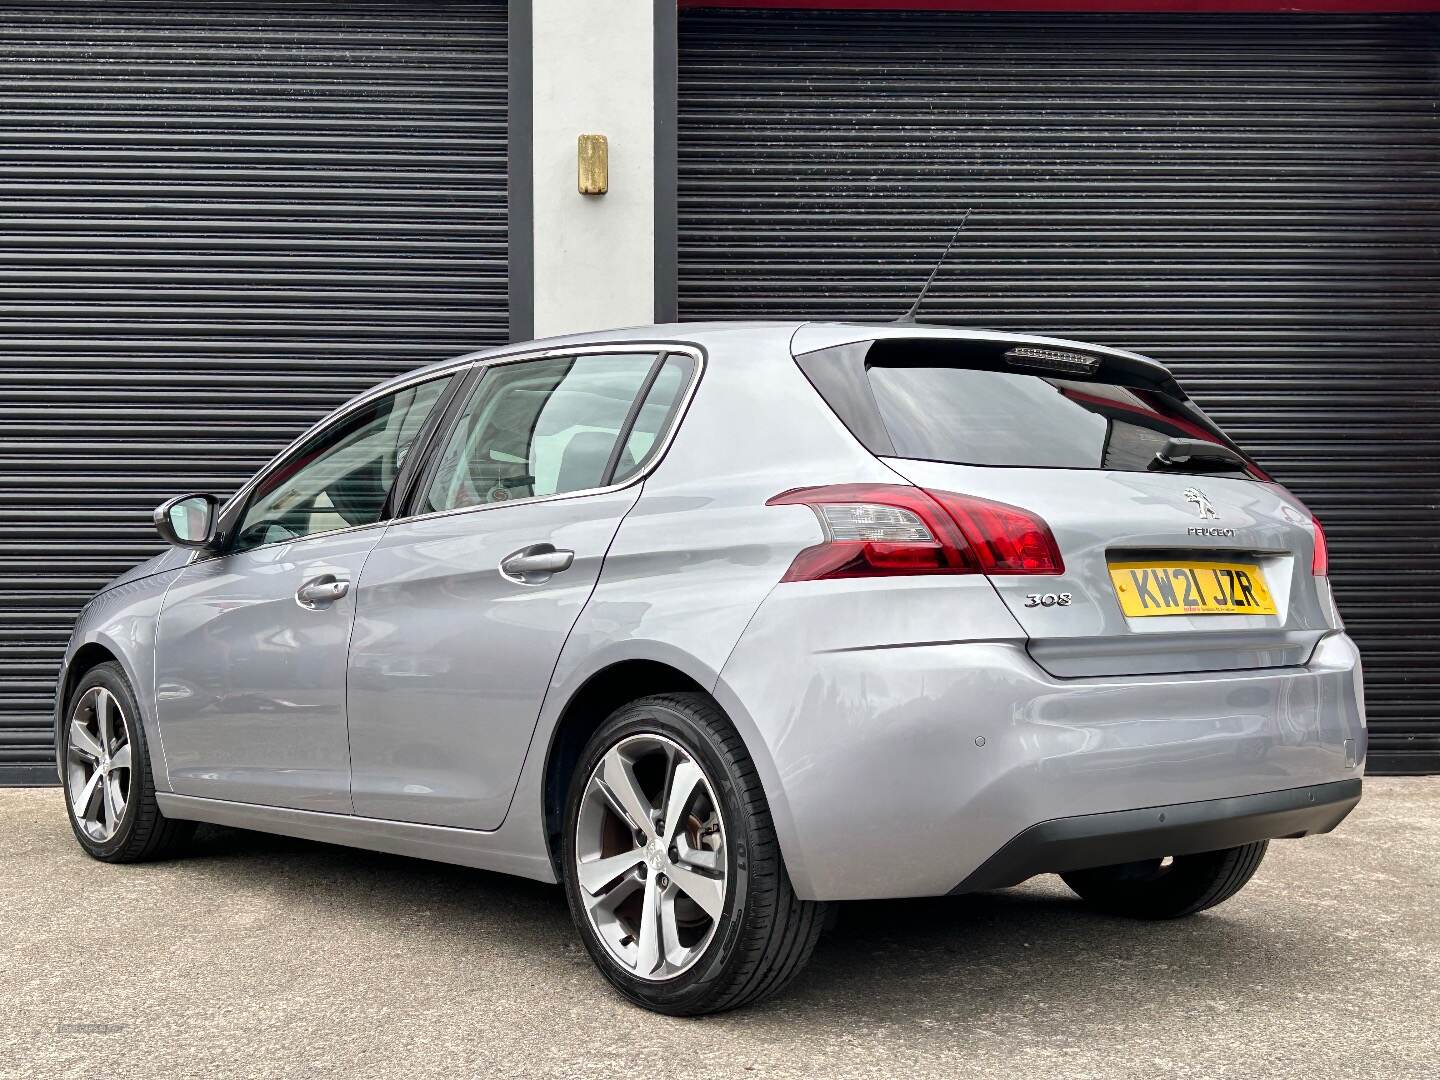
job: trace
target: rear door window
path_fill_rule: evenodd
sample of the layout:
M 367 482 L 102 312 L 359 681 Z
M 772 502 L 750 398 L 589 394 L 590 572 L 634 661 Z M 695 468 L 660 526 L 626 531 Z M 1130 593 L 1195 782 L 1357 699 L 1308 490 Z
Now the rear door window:
M 688 355 L 600 354 L 545 358 L 497 365 L 486 371 L 460 413 L 433 467 L 416 512 L 428 513 L 592 490 L 622 482 L 638 473 L 652 457 L 673 420 L 675 406 L 694 366 Z

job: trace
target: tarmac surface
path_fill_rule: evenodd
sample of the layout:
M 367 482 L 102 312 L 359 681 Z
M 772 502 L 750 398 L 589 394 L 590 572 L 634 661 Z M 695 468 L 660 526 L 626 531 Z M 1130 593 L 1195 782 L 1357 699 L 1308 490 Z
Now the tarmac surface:
M 0 1077 L 646 1077 L 808 1077 L 1205 1078 L 1440 1078 L 1440 778 L 1375 779 L 1352 816 L 1331 836 L 1275 843 L 1252 884 L 1220 909 L 1178 923 L 1136 923 L 1090 914 L 1052 877 L 1010 891 L 963 898 L 847 905 L 803 977 L 782 997 L 723 1017 L 681 1021 L 639 1011 L 610 992 L 577 942 L 559 889 L 493 874 L 234 830 L 205 829 L 188 858 L 160 864 L 112 867 L 86 858 L 70 834 L 58 788 L 0 790 Z

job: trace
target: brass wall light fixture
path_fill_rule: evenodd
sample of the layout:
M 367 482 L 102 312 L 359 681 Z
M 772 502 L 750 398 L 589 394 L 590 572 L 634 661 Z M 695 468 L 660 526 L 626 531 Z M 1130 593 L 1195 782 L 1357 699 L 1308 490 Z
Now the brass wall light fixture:
M 583 195 L 604 195 L 608 190 L 608 140 L 604 134 L 581 134 L 578 138 L 578 191 Z

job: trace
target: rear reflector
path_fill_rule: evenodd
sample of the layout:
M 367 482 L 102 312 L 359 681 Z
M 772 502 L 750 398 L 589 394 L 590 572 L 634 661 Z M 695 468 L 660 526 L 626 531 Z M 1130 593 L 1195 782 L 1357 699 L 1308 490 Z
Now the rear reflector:
M 1316 577 L 1328 577 L 1328 546 L 1324 532 L 1319 520 L 1312 517 L 1312 524 L 1314 528 L 1314 539 L 1312 561 L 1312 575 Z
M 807 505 L 816 512 L 827 539 L 799 553 L 782 580 L 789 581 L 923 574 L 1059 574 L 1064 564 L 1050 529 L 1040 517 L 1016 507 L 971 496 L 902 485 L 838 485 L 790 490 L 768 500 L 767 505 Z

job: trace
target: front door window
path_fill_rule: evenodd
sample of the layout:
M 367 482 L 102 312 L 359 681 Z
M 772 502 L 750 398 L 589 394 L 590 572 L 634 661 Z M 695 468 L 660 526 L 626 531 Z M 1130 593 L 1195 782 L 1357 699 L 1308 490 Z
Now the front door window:
M 268 544 L 378 522 L 390 488 L 412 444 L 452 377 L 434 379 L 379 398 L 325 429 L 262 478 L 251 495 L 231 550 L 242 551 Z

